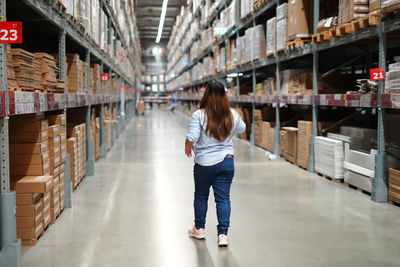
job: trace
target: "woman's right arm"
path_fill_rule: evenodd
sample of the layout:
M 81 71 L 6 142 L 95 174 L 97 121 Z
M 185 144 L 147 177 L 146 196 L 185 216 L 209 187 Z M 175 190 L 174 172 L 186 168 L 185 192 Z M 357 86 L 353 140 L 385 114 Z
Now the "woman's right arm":
M 235 111 L 235 121 L 237 121 L 237 125 L 235 131 L 236 134 L 238 134 L 242 133 L 246 131 L 246 125 L 243 120 L 241 116 Z

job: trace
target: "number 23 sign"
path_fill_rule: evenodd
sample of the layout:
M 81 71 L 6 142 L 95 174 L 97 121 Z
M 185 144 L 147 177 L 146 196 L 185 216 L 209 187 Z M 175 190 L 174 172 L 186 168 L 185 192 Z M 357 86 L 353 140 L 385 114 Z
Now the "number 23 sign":
M 0 43 L 22 43 L 22 23 L 20 22 L 0 22 Z

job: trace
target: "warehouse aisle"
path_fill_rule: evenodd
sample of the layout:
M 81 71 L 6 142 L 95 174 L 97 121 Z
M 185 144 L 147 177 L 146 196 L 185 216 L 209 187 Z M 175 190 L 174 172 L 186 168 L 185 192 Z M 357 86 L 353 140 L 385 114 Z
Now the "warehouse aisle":
M 237 141 L 236 166 L 237 171 L 232 190 L 232 211 L 231 244 L 229 248 L 219 249 L 216 244 L 216 217 L 212 196 L 207 224 L 208 238 L 205 242 L 188 239 L 187 230 L 192 223 L 192 200 L 193 196 L 192 159 L 186 159 L 183 152 L 183 145 L 188 119 L 182 115 L 160 110 L 153 110 L 131 122 L 106 159 L 97 162 L 95 176 L 86 178 L 74 194 L 74 209 L 64 211 L 58 222 L 47 231 L 36 247 L 23 248 L 22 265 L 32 267 L 61 266 L 130 266 L 191 267 L 222 266 L 226 267 L 249 266 L 398 266 L 400 260 L 399 209 L 391 205 L 374 203 L 365 195 L 308 173 L 286 162 L 268 162 L 264 152 L 241 141 Z

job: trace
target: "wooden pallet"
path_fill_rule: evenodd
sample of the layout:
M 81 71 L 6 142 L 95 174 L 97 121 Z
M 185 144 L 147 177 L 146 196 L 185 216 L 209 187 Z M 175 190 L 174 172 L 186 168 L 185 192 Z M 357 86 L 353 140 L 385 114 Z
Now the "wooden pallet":
M 353 30 L 352 23 L 347 23 L 339 25 L 336 28 L 336 36 L 342 36 L 353 32 Z
M 395 202 L 397 201 L 389 200 L 389 203 L 398 207 L 400 207 L 400 203 Z
M 336 183 L 342 183 L 343 180 L 342 179 L 338 179 L 330 177 L 324 174 L 317 172 L 314 173 L 326 179 Z
M 63 13 L 66 13 L 66 7 L 58 0 L 53 0 L 53 1 L 60 9 Z
M 383 7 L 382 10 L 382 14 L 391 14 L 396 13 L 394 14 L 400 13 L 400 3 L 398 3 L 387 7 Z
M 371 193 L 355 186 L 350 184 L 346 182 L 344 182 L 344 184 L 346 187 L 351 188 L 358 191 L 359 192 L 369 195 L 371 195 Z
M 300 47 L 304 46 L 306 44 L 311 42 L 311 38 L 295 38 L 294 40 L 290 41 L 287 42 L 287 45 L 286 50 L 291 50 Z
M 256 10 L 260 8 L 262 6 L 268 1 L 266 0 L 259 0 L 255 2 L 254 1 L 253 8 L 255 10 Z

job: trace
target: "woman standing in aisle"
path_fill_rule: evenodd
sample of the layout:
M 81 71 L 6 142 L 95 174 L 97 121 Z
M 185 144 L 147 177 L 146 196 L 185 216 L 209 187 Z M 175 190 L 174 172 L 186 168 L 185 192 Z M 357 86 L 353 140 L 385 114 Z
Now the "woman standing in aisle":
M 195 185 L 194 202 L 195 225 L 189 231 L 189 236 L 199 239 L 203 239 L 206 237 L 205 226 L 205 222 L 208 205 L 209 190 L 212 185 L 216 204 L 218 223 L 218 246 L 227 246 L 229 242 L 227 234 L 229 226 L 231 209 L 230 202 L 230 189 L 234 174 L 234 152 L 232 139 L 233 135 L 244 132 L 246 128 L 246 126 L 239 114 L 234 110 L 230 108 L 229 102 L 223 84 L 217 81 L 210 81 L 207 86 L 203 97 L 200 104 L 200 109 L 193 113 L 189 128 L 185 145 L 185 154 L 190 158 L 193 150 L 195 155 L 194 178 Z

